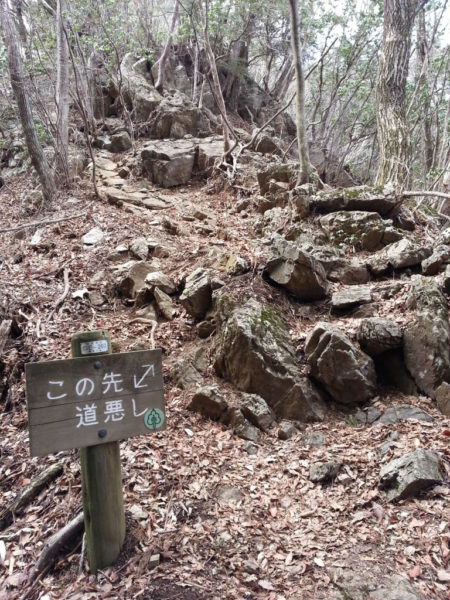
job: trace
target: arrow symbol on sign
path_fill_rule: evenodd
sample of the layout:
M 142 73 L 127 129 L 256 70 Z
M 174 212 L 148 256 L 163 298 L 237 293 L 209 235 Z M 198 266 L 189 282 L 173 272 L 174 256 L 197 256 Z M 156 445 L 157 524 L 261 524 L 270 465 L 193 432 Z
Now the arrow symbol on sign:
M 147 387 L 147 384 L 143 384 L 143 380 L 151 373 L 151 374 L 154 378 L 155 375 L 154 370 L 154 366 L 155 365 L 152 364 L 148 365 L 142 365 L 142 368 L 148 367 L 147 368 L 142 377 L 138 380 L 137 379 L 136 375 L 134 375 L 134 387 L 135 389 L 140 388 Z

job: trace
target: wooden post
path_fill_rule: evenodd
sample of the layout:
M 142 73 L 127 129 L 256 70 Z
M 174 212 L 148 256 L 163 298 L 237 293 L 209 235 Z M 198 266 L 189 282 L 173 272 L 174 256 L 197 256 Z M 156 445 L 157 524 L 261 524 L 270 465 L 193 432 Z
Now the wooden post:
M 125 538 L 125 521 L 119 443 L 115 441 L 99 445 L 89 446 L 80 450 L 80 454 L 84 515 L 87 553 L 90 571 L 94 574 L 100 569 L 112 565 L 118 557 Z M 104 330 L 74 334 L 71 340 L 71 348 L 73 358 L 111 353 L 111 343 L 109 333 Z M 95 345 L 91 342 L 100 342 Z

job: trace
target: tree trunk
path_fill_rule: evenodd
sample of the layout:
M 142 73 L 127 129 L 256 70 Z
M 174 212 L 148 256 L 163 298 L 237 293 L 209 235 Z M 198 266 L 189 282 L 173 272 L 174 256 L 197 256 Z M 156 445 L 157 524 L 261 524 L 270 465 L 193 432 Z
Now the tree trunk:
M 25 88 L 18 36 L 11 13 L 5 0 L 0 0 L 0 16 L 7 53 L 8 63 L 11 85 L 17 105 L 20 119 L 31 161 L 38 174 L 45 200 L 50 203 L 56 196 L 56 187 L 52 172 L 38 139 L 31 109 Z
M 418 83 L 421 94 L 423 111 L 421 111 L 423 134 L 423 177 L 425 182 L 427 176 L 433 165 L 433 145 L 431 129 L 430 108 L 430 96 L 431 94 L 429 82 L 429 55 L 427 45 L 425 18 L 425 10 L 423 7 L 418 15 L 417 38 L 417 71 Z
M 313 169 L 310 162 L 305 123 L 305 102 L 304 98 L 305 92 L 305 85 L 303 72 L 299 39 L 298 10 L 298 5 L 297 0 L 289 0 L 291 19 L 291 37 L 292 51 L 295 69 L 296 99 L 296 118 L 297 138 L 300 168 L 299 171 L 299 183 L 305 183 L 309 181 L 310 175 Z
M 179 14 L 179 0 L 176 0 L 172 20 L 171 26 L 168 38 L 162 54 L 156 66 L 158 67 L 158 75 L 155 87 L 158 92 L 162 93 L 163 91 L 165 72 L 165 68 L 167 60 L 172 43 L 173 35 L 178 18 Z
M 389 183 L 398 188 L 407 188 L 410 178 L 410 141 L 406 118 L 406 87 L 410 55 L 411 35 L 418 0 L 384 0 L 384 12 L 383 39 L 378 71 L 376 96 L 377 114 L 377 129 L 379 148 L 379 162 L 376 185 L 384 185 Z
M 56 96 L 57 111 L 56 134 L 56 160 L 55 169 L 56 179 L 60 182 L 68 182 L 69 177 L 68 168 L 68 129 L 69 107 L 69 69 L 68 46 L 65 31 L 63 17 L 64 0 L 57 0 L 56 22 L 57 28 L 57 73 Z

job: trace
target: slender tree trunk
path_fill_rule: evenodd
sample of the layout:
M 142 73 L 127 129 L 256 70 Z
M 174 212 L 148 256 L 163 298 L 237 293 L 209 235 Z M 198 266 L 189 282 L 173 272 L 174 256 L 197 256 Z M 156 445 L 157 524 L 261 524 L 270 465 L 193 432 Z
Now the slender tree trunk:
M 289 0 L 291 19 L 291 40 L 296 79 L 296 116 L 297 138 L 300 168 L 299 171 L 299 183 L 305 183 L 309 181 L 310 175 L 313 169 L 309 157 L 309 152 L 307 140 L 305 120 L 305 102 L 304 98 L 305 92 L 305 84 L 302 66 L 301 53 L 299 39 L 298 6 L 297 0 Z
M 384 0 L 384 12 L 383 39 L 378 71 L 376 96 L 377 112 L 377 129 L 379 148 L 379 162 L 376 185 L 384 185 L 389 183 L 398 188 L 408 187 L 410 176 L 410 140 L 406 117 L 406 87 L 410 55 L 411 35 L 418 0 Z
M 425 182 L 428 173 L 433 165 L 433 145 L 431 129 L 430 108 L 430 96 L 431 94 L 429 82 L 429 57 L 427 43 L 425 20 L 425 9 L 422 8 L 418 16 L 417 37 L 417 72 L 418 82 L 421 92 L 423 112 L 421 111 L 423 134 L 423 174 Z
M 57 0 L 56 20 L 57 30 L 57 74 L 56 97 L 57 110 L 56 143 L 56 160 L 55 169 L 56 179 L 61 182 L 68 182 L 69 177 L 68 168 L 68 129 L 69 107 L 69 68 L 68 45 L 66 37 L 63 18 L 64 0 Z
M 31 109 L 24 84 L 24 78 L 17 32 L 6 0 L 0 0 L 0 16 L 7 53 L 8 63 L 11 85 L 17 105 L 20 119 L 31 161 L 38 175 L 41 184 L 44 197 L 47 202 L 51 202 L 56 197 L 56 187 L 52 172 L 38 139 Z
M 224 144 L 224 152 L 227 153 L 230 148 L 230 132 L 227 122 L 227 115 L 225 103 L 221 87 L 214 54 L 210 42 L 208 28 L 208 6 L 206 3 L 206 10 L 203 9 L 203 0 L 198 0 L 198 6 L 203 28 L 204 40 L 205 48 L 213 82 L 213 89 L 216 101 L 220 112 L 222 116 Z
M 173 36 L 175 29 L 176 24 L 178 20 L 179 14 L 179 0 L 175 0 L 174 12 L 173 15 L 169 35 L 162 54 L 159 60 L 155 66 L 159 67 L 158 68 L 158 75 L 155 87 L 158 92 L 162 93 L 163 91 L 165 72 L 165 68 L 167 60 L 172 43 Z

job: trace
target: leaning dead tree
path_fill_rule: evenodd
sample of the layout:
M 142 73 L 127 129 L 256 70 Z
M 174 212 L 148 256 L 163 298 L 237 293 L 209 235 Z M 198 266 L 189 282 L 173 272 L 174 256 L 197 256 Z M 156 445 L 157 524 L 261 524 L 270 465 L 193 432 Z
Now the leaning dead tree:
M 47 202 L 51 202 L 56 197 L 56 187 L 53 175 L 38 138 L 28 97 L 25 88 L 24 77 L 18 35 L 8 0 L 0 0 L 0 17 L 7 54 L 8 66 L 11 85 L 16 102 L 22 127 L 31 161 L 38 175 L 42 188 L 43 195 Z

